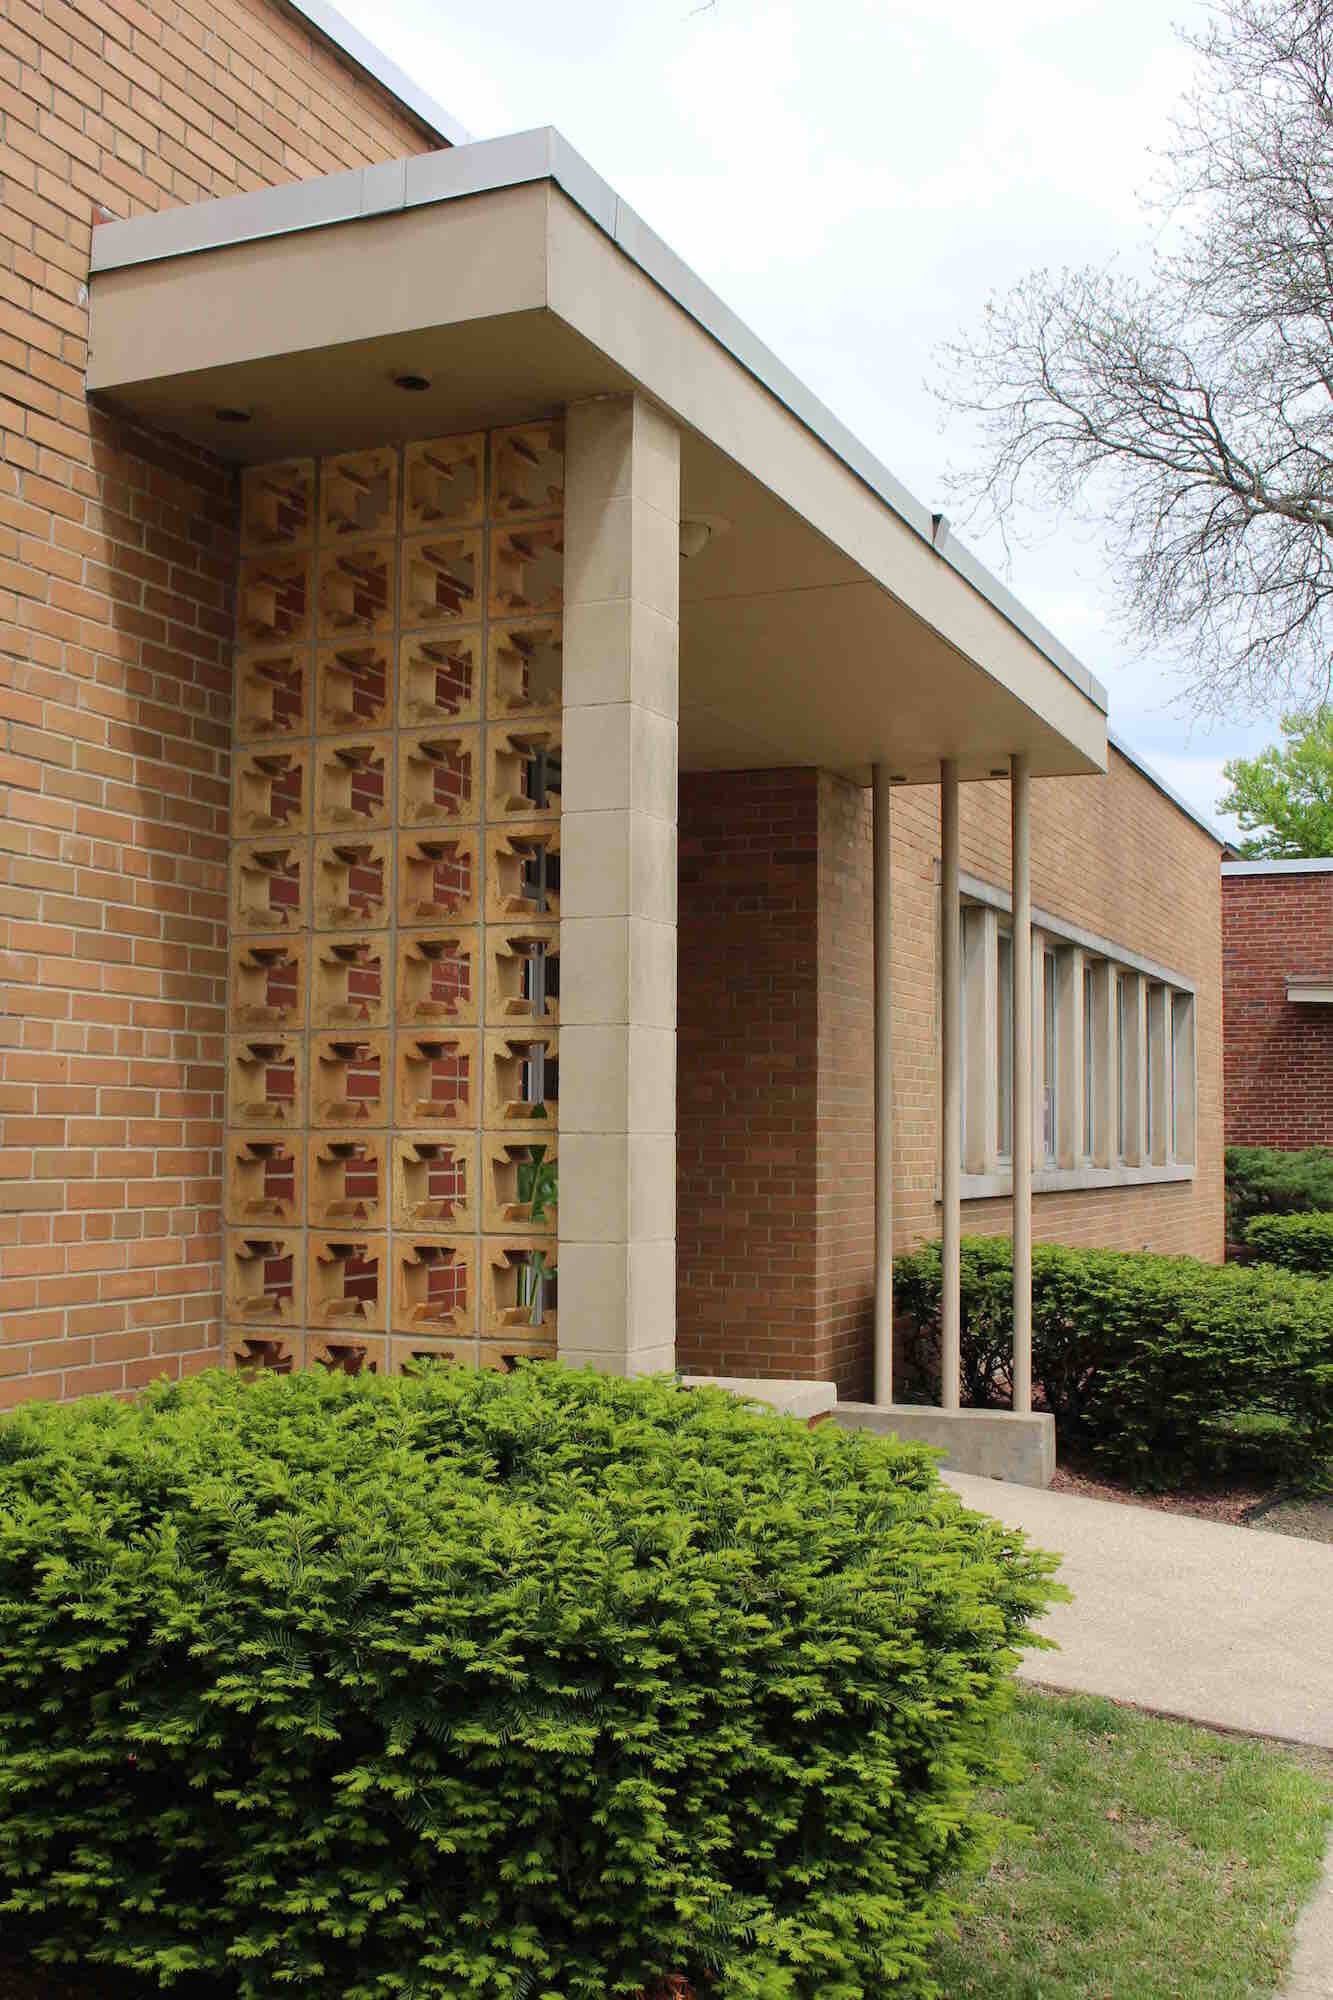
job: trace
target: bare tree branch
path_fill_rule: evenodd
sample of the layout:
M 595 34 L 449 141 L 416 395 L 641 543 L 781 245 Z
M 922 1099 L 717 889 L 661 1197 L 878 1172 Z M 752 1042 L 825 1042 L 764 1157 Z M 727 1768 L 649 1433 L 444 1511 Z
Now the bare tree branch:
M 1170 249 L 1158 253 L 1150 281 L 1136 284 L 1113 268 L 1034 272 L 987 305 L 980 329 L 948 347 L 937 394 L 946 409 L 970 419 L 979 448 L 971 469 L 949 478 L 950 493 L 974 525 L 998 525 L 1009 543 L 1020 507 L 1093 522 L 1103 531 L 1128 624 L 1143 640 L 1175 651 L 1185 693 L 1199 711 L 1224 715 L 1324 704 L 1333 681 L 1333 0 L 1221 0 L 1205 32 L 1183 37 L 1202 57 L 1202 79 L 1178 112 L 1155 205 L 1172 224 Z

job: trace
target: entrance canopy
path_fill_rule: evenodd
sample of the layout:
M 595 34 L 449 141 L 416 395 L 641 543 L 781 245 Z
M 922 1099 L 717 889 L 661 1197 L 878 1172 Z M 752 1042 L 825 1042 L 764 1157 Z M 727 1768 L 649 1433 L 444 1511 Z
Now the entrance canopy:
M 237 462 L 253 463 L 522 422 L 589 398 L 640 391 L 681 426 L 680 757 L 684 770 L 814 764 L 865 782 L 877 762 L 897 781 L 937 782 L 942 757 L 966 780 L 1002 773 L 1011 754 L 1028 757 L 1033 775 L 1089 774 L 1107 767 L 1105 693 L 1093 677 L 950 536 L 552 131 L 544 130 L 100 227 L 94 232 L 89 389 L 104 403 Z

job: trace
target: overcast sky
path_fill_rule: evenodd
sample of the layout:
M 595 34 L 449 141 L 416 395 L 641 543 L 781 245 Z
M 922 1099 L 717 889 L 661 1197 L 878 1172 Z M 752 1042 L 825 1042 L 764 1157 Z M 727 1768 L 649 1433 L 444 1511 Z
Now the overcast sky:
M 637 0 L 618 8 L 586 0 L 378 0 L 337 0 L 346 15 L 479 138 L 551 123 L 926 504 L 942 504 L 941 469 L 967 453 L 966 430 L 945 430 L 927 388 L 941 341 L 978 322 L 986 297 L 1035 265 L 1143 258 L 1149 227 L 1138 199 L 1193 65 L 1156 0 L 796 0 L 787 5 L 738 0 Z M 980 554 L 1110 689 L 1112 725 L 1198 809 L 1216 820 L 1223 758 L 1270 740 L 1272 724 L 1204 729 L 1177 709 L 1161 662 L 1127 659 L 1108 618 L 1109 594 L 1097 542 L 1053 522 L 1035 548 L 1016 550 L 1008 573 L 1000 546 L 977 543 Z M 1199 0 L 1177 0 L 1175 19 L 1199 19 Z

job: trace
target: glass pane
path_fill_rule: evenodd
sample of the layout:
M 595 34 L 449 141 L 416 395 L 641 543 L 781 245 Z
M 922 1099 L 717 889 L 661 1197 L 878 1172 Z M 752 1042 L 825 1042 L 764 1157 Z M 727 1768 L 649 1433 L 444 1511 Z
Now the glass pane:
M 1002 931 L 998 938 L 997 972 L 996 1075 L 997 1100 L 996 1109 L 997 1150 L 1001 1156 L 1008 1157 L 1012 1155 L 1012 1017 L 1013 995 L 1013 948 L 1011 935 Z
M 1090 1158 L 1093 1152 L 1094 1093 L 1094 1062 L 1095 1040 L 1094 1030 L 1095 976 L 1091 968 L 1084 967 L 1083 983 L 1083 1128 L 1081 1150 L 1083 1155 Z
M 1118 1156 L 1123 1160 L 1126 1146 L 1127 1109 L 1126 991 L 1124 975 L 1117 975 L 1116 984 L 1117 1143 Z
M 1043 1120 L 1042 1145 L 1044 1158 L 1054 1159 L 1057 1148 L 1057 1032 L 1056 961 L 1053 954 L 1046 952 L 1043 956 L 1042 981 L 1042 1049 L 1043 1053 L 1042 1090 Z

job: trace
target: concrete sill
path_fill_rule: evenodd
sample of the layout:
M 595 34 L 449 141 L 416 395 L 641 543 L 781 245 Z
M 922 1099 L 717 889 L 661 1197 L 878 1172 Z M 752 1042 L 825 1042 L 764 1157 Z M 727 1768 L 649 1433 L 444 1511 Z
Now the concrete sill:
M 1061 1192 L 1091 1192 L 1132 1187 L 1192 1182 L 1196 1177 L 1196 1166 L 1186 1163 L 1173 1163 L 1168 1165 L 1100 1167 L 1085 1165 L 1074 1168 L 1044 1168 L 1033 1171 L 1032 1186 L 1034 1195 Z M 961 1199 L 965 1201 L 1011 1197 L 1013 1192 L 1012 1170 L 1004 1169 L 990 1174 L 962 1174 L 961 1179 Z M 938 1207 L 941 1198 L 938 1184 L 934 1197 Z

